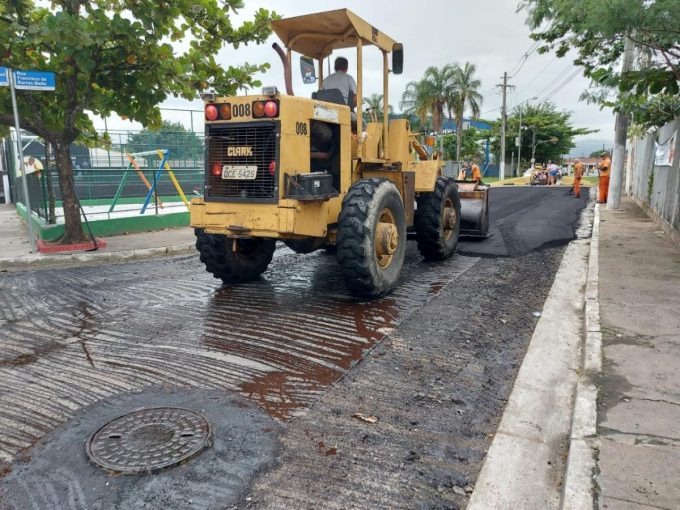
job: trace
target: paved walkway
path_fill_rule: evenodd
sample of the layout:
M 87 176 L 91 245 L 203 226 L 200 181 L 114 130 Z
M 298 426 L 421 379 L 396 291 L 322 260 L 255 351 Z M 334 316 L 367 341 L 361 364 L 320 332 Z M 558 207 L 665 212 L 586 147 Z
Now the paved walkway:
M 667 240 L 648 216 L 630 200 L 623 200 L 621 210 L 612 211 L 601 208 L 599 255 L 599 288 L 604 361 L 598 403 L 598 433 L 600 441 L 597 483 L 599 487 L 599 507 L 603 509 L 679 509 L 680 503 L 680 248 Z
M 105 238 L 108 245 L 105 249 L 94 252 L 77 252 L 78 262 L 99 258 L 108 260 L 138 258 L 161 255 L 164 249 L 169 253 L 192 253 L 195 240 L 193 229 L 188 226 L 179 228 L 114 236 Z M 0 209 L 0 268 L 23 267 L 28 264 L 36 264 L 69 262 L 74 256 L 73 254 L 31 254 L 25 223 L 18 215 L 15 208 L 12 204 L 1 204 Z

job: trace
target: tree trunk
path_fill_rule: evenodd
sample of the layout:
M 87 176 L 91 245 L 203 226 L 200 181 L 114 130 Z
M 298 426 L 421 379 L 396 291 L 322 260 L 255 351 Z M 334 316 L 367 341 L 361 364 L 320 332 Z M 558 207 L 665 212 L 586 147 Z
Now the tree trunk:
M 53 144 L 58 174 L 65 220 L 65 231 L 63 236 L 59 240 L 59 244 L 74 244 L 88 241 L 83 231 L 81 220 L 79 207 L 74 184 L 72 163 L 70 152 L 70 144 L 63 142 L 58 142 Z
M 462 126 L 463 121 L 462 116 L 457 116 L 456 121 L 456 157 L 457 161 L 461 161 L 461 148 L 462 144 L 463 124 Z
M 44 139 L 45 155 L 45 163 L 44 167 L 48 196 L 48 224 L 56 224 L 56 196 L 54 190 L 53 176 L 50 163 L 51 159 L 50 150 L 50 142 Z

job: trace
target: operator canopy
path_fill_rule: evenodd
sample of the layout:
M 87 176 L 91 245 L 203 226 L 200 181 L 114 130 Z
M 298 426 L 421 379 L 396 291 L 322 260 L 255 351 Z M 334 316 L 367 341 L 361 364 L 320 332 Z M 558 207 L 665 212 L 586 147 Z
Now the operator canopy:
M 336 49 L 356 47 L 358 38 L 362 39 L 364 44 L 371 44 L 386 52 L 392 52 L 395 41 L 347 9 L 335 10 L 272 21 L 272 27 L 274 31 L 286 47 L 305 56 L 318 59 L 327 57 Z

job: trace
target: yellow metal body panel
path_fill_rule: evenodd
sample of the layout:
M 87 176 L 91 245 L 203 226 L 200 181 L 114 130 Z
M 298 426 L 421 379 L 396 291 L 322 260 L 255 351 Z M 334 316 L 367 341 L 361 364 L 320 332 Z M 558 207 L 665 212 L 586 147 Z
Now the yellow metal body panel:
M 442 174 L 442 169 L 443 161 L 439 160 L 426 160 L 424 161 L 409 161 L 406 166 L 406 170 L 415 172 L 415 192 L 433 192 L 437 178 Z
M 383 51 L 392 52 L 395 42 L 392 38 L 383 33 L 348 9 L 340 9 L 272 21 L 272 29 L 287 47 L 306 56 L 314 58 L 325 58 L 335 49 L 356 47 L 358 38 L 362 39 L 365 44 L 373 44 Z

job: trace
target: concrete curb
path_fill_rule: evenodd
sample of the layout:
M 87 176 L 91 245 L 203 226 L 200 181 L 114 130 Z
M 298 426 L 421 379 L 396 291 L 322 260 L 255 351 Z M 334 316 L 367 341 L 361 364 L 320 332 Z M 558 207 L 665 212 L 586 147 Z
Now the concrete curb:
M 562 503 L 562 510 L 577 510 L 587 508 L 595 508 L 595 481 L 599 443 L 597 436 L 597 402 L 598 390 L 594 380 L 602 371 L 602 335 L 600 323 L 599 294 L 598 288 L 599 282 L 599 229 L 600 215 L 599 204 L 595 208 L 585 293 L 584 326 L 584 342 L 582 368 L 579 378 L 572 420 L 572 427 Z
M 114 261 L 125 261 L 145 259 L 164 256 L 184 254 L 189 254 L 195 252 L 195 247 L 194 243 L 189 243 L 162 247 L 136 249 L 110 252 L 100 251 L 80 253 L 76 253 L 65 255 L 51 255 L 33 254 L 19 257 L 5 258 L 0 258 L 0 270 L 9 269 L 26 268 L 53 265 L 95 262 Z
M 570 448 L 570 439 L 573 433 L 573 417 L 582 366 L 583 329 L 582 324 L 585 299 L 584 289 L 587 285 L 587 273 L 583 270 L 589 259 L 590 207 L 582 215 L 576 239 L 567 247 L 521 366 L 497 431 L 489 449 L 468 505 L 468 510 L 508 509 L 528 508 L 558 509 L 562 506 L 566 451 Z

